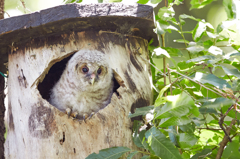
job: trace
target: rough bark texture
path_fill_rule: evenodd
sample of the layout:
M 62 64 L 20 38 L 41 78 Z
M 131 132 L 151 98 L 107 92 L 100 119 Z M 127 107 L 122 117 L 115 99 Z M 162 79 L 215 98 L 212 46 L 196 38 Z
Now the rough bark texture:
M 4 91 L 5 86 L 5 82 L 4 77 L 0 75 L 0 159 L 4 159 L 4 145 L 5 137 L 4 139 L 5 129 L 4 119 L 5 109 L 4 100 L 5 96 Z
M 141 58 L 148 59 L 148 41 L 140 37 L 129 36 L 114 32 L 106 31 L 90 31 L 74 32 L 68 34 L 54 35 L 44 38 L 36 38 L 22 45 L 15 46 L 19 48 L 9 54 L 9 74 L 8 83 L 9 87 L 8 124 L 8 135 L 5 144 L 5 154 L 6 158 L 67 158 L 78 158 L 83 159 L 93 152 L 98 153 L 99 150 L 115 146 L 125 146 L 133 149 L 137 149 L 132 140 L 132 124 L 131 120 L 128 116 L 130 111 L 137 107 L 145 106 L 151 104 L 151 88 L 150 81 L 151 73 L 149 64 Z M 85 122 L 70 119 L 63 113 L 47 102 L 48 94 L 53 84 L 53 81 L 57 80 L 66 60 L 70 55 L 81 49 L 95 49 L 103 52 L 108 56 L 110 67 L 115 70 L 115 74 L 118 74 L 117 80 L 121 86 L 117 90 L 113 95 L 111 99 L 111 103 L 106 107 L 98 112 Z M 134 158 L 141 158 L 141 156 L 137 156 Z

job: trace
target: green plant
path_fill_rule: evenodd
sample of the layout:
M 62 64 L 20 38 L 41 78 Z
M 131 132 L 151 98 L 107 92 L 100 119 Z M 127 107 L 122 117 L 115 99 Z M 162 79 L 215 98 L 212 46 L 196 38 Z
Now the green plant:
M 135 154 L 140 153 L 144 154 L 143 159 L 151 158 L 174 159 L 172 158 L 180 159 L 221 158 L 239 158 L 240 153 L 239 149 L 240 145 L 239 140 L 239 122 L 240 116 L 239 112 L 240 67 L 240 55 L 239 50 L 240 46 L 231 35 L 238 33 L 233 27 L 237 23 L 234 3 L 230 0 L 223 0 L 223 4 L 228 17 L 227 21 L 221 22 L 216 29 L 209 23 L 202 19 L 196 18 L 190 15 L 182 14 L 178 16 L 178 20 L 175 19 L 175 13 L 173 7 L 181 4 L 183 0 L 165 0 L 165 6 L 159 9 L 158 13 L 155 17 L 156 25 L 156 33 L 161 41 L 161 47 L 155 48 L 149 45 L 149 53 L 151 60 L 153 80 L 155 88 L 154 101 L 154 105 L 136 109 L 135 113 L 130 115 L 130 117 L 141 115 L 152 114 L 152 119 L 146 122 L 152 127 L 148 130 L 139 128 L 145 124 L 137 120 L 134 123 L 133 132 L 133 141 L 137 146 L 147 151 L 138 151 L 132 150 L 126 147 L 115 147 L 102 150 L 97 154 L 93 153 L 86 158 L 108 158 L 117 159 L 127 152 L 129 152 L 128 159 L 131 159 Z M 175 43 L 183 43 L 185 47 L 181 48 L 165 47 L 165 32 L 177 31 L 183 39 L 175 39 Z M 200 9 L 214 0 L 191 0 L 191 9 Z M 189 31 L 182 31 L 187 18 L 197 23 L 194 29 Z M 157 68 L 153 61 L 154 58 L 163 59 L 163 65 L 162 69 Z M 139 0 L 138 3 L 145 4 L 150 2 L 156 5 L 163 0 Z M 186 34 L 191 34 L 193 41 L 186 40 Z M 232 48 L 226 50 L 225 47 Z

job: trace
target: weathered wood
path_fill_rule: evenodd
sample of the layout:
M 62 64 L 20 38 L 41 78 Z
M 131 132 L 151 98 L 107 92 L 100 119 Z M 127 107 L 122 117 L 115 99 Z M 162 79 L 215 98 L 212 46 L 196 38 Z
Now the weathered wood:
M 4 103 L 5 93 L 4 95 L 5 82 L 4 77 L 0 75 L 0 159 L 4 159 L 4 145 L 5 137 L 4 139 L 5 129 L 4 117 L 5 115 L 5 107 Z
M 136 106 L 140 107 L 151 104 L 151 88 L 150 81 L 151 73 L 149 64 L 141 58 L 148 59 L 148 40 L 139 37 L 128 35 L 123 35 L 115 32 L 105 31 L 85 31 L 81 32 L 72 32 L 68 34 L 54 35 L 43 38 L 35 38 L 21 46 L 19 45 L 17 50 L 9 54 L 9 76 L 8 80 L 9 86 L 8 127 L 8 135 L 5 144 L 5 158 L 78 158 L 83 159 L 90 154 L 94 152 L 98 153 L 100 149 L 116 146 L 125 146 L 133 149 L 137 149 L 132 140 L 132 124 L 131 120 L 128 116 L 130 111 Z M 104 52 L 108 57 L 110 66 L 117 74 L 117 80 L 121 85 L 113 95 L 110 104 L 106 107 L 98 112 L 85 122 L 70 119 L 63 113 L 47 102 L 47 94 L 51 88 L 52 84 L 50 79 L 55 80 L 51 74 L 59 76 L 57 72 L 51 70 L 51 68 L 57 69 L 62 69 L 58 62 L 62 62 L 76 51 L 82 49 L 95 49 Z M 134 158 L 140 158 L 139 155 Z
M 149 41 L 154 38 L 153 45 L 158 45 L 157 38 L 153 31 L 154 26 L 153 19 L 153 8 L 150 6 L 142 5 L 138 4 L 134 5 L 126 5 L 118 3 L 112 3 L 110 4 L 90 4 L 86 5 L 78 4 L 70 4 L 59 6 L 52 8 L 33 13 L 1 20 L 0 21 L 0 71 L 5 73 L 6 69 L 3 64 L 7 62 L 7 54 L 17 49 L 16 45 L 20 45 L 26 42 L 37 37 L 44 37 L 49 36 L 55 34 L 59 34 L 68 33 L 74 31 L 83 31 L 88 30 L 101 31 L 99 30 L 117 32 L 122 34 L 126 34 L 141 37 Z

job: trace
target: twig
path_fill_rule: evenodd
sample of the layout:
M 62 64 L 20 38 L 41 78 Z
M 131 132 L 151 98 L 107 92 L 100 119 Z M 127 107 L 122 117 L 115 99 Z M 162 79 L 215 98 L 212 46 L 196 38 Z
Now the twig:
M 170 93 L 172 96 L 172 86 L 171 77 L 171 73 L 169 69 L 169 64 L 167 64 L 168 74 L 170 86 Z
M 202 130 L 200 129 L 212 130 L 223 130 L 221 129 L 217 129 L 206 127 L 208 128 L 196 128 L 198 129 Z
M 223 126 L 224 119 L 230 111 L 231 110 L 233 109 L 235 104 L 232 104 L 228 109 L 224 115 L 222 115 L 218 123 L 219 123 L 219 125 L 224 132 L 226 137 L 227 137 L 230 142 L 232 142 L 232 141 L 229 135 Z

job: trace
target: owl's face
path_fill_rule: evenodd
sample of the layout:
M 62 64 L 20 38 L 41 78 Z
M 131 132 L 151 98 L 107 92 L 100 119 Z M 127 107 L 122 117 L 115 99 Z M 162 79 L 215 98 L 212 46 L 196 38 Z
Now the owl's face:
M 79 88 L 80 86 L 82 90 L 85 89 L 91 89 L 91 88 L 95 89 L 100 88 L 104 86 L 106 86 L 111 83 L 112 77 L 112 70 L 109 66 L 104 53 L 100 52 L 96 50 L 80 50 L 79 52 L 75 53 L 71 59 L 69 61 L 67 66 L 68 71 L 72 73 L 73 74 L 69 76 L 73 78 L 74 82 L 74 83 L 78 85 Z
M 80 80 L 87 85 L 94 86 L 99 84 L 99 82 L 102 83 L 108 78 L 109 74 L 109 72 L 108 67 L 101 65 L 96 64 L 98 63 L 79 63 L 81 64 L 77 64 L 75 70 L 76 68 L 77 75 Z

